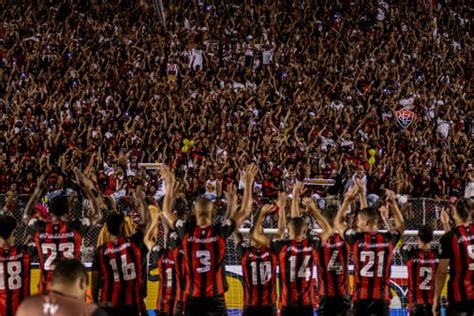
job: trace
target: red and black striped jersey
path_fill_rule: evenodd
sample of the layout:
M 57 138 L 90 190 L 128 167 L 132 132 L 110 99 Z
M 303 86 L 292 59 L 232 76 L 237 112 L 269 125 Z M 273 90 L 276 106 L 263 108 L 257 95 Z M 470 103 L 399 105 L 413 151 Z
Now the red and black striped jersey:
M 260 248 L 252 247 L 245 243 L 240 243 L 237 248 L 237 249 L 240 254 L 243 273 L 244 289 L 244 305 L 253 307 L 272 306 L 276 303 L 277 298 L 276 287 L 276 274 L 277 260 L 276 255 L 271 252 L 266 248 Z
M 393 251 L 401 236 L 400 232 L 394 231 L 390 232 L 362 233 L 349 229 L 344 234 L 345 239 L 352 248 L 352 252 L 354 261 L 354 282 L 353 301 L 364 300 L 383 300 L 388 302 L 391 298 L 389 290 L 390 277 L 391 273 L 391 264 L 393 256 Z
M 155 249 L 155 258 L 159 258 L 157 263 L 160 277 L 159 290 L 157 301 L 157 306 L 156 308 L 158 312 L 164 313 L 172 315 L 176 300 L 177 295 L 180 290 L 180 285 L 176 274 L 177 264 L 172 250 L 168 248 Z
M 147 255 L 148 251 L 143 241 L 143 232 L 139 231 L 129 238 L 121 237 L 105 243 L 96 250 L 92 267 L 92 271 L 99 272 L 100 276 L 100 302 L 104 304 L 109 304 L 114 307 L 129 306 L 137 305 L 141 307 L 144 296 L 143 284 L 145 284 L 145 279 L 147 268 Z
M 401 249 L 401 254 L 406 262 L 408 273 L 408 304 L 410 309 L 417 305 L 432 305 L 434 296 L 434 278 L 439 260 L 437 250 L 431 249 L 427 251 L 420 249 L 417 247 L 411 247 L 405 244 Z
M 349 249 L 347 244 L 340 234 L 333 234 L 326 242 L 322 244 L 317 254 L 317 260 L 316 260 L 318 280 L 318 292 L 320 297 L 346 297 L 349 293 L 348 284 L 348 279 L 349 275 L 348 270 L 348 261 Z
M 228 287 L 225 277 L 224 261 L 226 249 L 226 239 L 235 231 L 235 222 L 228 220 L 222 223 L 211 226 L 202 227 L 198 226 L 193 222 L 186 223 L 179 219 L 175 224 L 175 230 L 182 241 L 182 247 L 184 251 L 184 255 L 186 279 L 186 284 L 184 293 L 185 297 L 216 297 L 224 294 Z
M 24 299 L 30 295 L 30 269 L 32 250 L 26 246 L 19 247 L 13 246 L 11 247 L 0 247 L 0 315 L 5 316 L 13 316 L 18 308 L 23 299 Z
M 461 303 L 474 302 L 474 224 L 467 224 L 469 225 L 459 226 L 444 235 L 440 241 L 441 246 L 440 259 L 450 259 L 449 271 L 450 275 L 448 283 L 448 302 L 452 304 Z
M 43 222 L 33 218 L 28 225 L 30 231 L 33 235 L 39 258 L 40 268 L 40 292 L 44 293 L 48 291 L 51 282 L 52 274 L 56 262 L 65 258 L 81 258 L 80 248 L 81 248 L 82 237 L 90 227 L 90 221 L 87 219 L 81 222 L 77 221 L 67 222 Z
M 181 241 L 178 236 L 175 232 L 170 234 L 170 245 L 172 249 L 172 254 L 176 264 L 175 266 L 175 270 L 177 282 L 179 289 L 176 297 L 174 310 L 177 311 L 177 305 L 184 306 L 185 302 L 184 290 L 186 285 L 185 270 L 184 251 L 181 244 Z
M 281 293 L 281 305 L 284 307 L 300 307 L 313 305 L 313 270 L 314 260 L 316 253 L 319 249 L 321 244 L 319 237 L 312 237 L 299 241 L 294 240 L 272 241 L 269 249 L 277 256 L 278 262 L 280 269 Z

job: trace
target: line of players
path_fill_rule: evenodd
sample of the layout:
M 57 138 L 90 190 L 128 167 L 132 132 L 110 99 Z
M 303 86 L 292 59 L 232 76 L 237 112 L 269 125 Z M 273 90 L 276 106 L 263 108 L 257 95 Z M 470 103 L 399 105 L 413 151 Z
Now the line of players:
M 367 207 L 364 194 L 358 182 L 347 194 L 339 211 L 330 208 L 322 215 L 314 201 L 308 198 L 303 199 L 304 211 L 299 206 L 303 189 L 301 184 L 296 185 L 293 193 L 290 221 L 285 223 L 286 196 L 281 196 L 274 204 L 263 207 L 253 228 L 250 241 L 245 242 L 238 236 L 238 247 L 242 257 L 245 315 L 276 315 L 276 269 L 278 265 L 281 286 L 280 303 L 282 315 L 313 315 L 313 265 L 317 266 L 319 306 L 318 315 L 388 315 L 390 299 L 389 286 L 392 254 L 404 231 L 404 221 L 392 192 L 388 192 L 385 205 L 377 209 Z M 113 214 L 105 222 L 112 238 L 96 250 L 92 271 L 92 292 L 94 300 L 104 306 L 109 315 L 145 315 L 146 280 L 148 267 L 147 256 L 149 249 L 155 250 L 161 279 L 157 305 L 158 315 L 227 315 L 224 296 L 228 287 L 225 280 L 224 261 L 227 240 L 252 212 L 252 187 L 257 168 L 251 164 L 244 174 L 244 193 L 239 211 L 235 187 L 226 192 L 228 209 L 224 222 L 213 225 L 213 205 L 205 197 L 195 201 L 191 218 L 186 222 L 176 217 L 172 210 L 176 194 L 180 188 L 170 170 L 164 168 L 161 172 L 167 186 L 162 212 L 152 217 L 141 191 L 137 190 L 137 199 L 142 202 L 141 215 L 142 225 L 132 237 L 125 237 L 123 233 L 123 214 Z M 443 212 L 443 224 L 448 227 L 451 220 L 456 226 L 442 238 L 439 258 L 435 250 L 431 249 L 432 230 L 425 226 L 420 231 L 418 247 L 402 246 L 402 253 L 407 261 L 409 276 L 409 301 L 412 315 L 436 315 L 441 291 L 445 283 L 449 267 L 450 278 L 448 288 L 449 315 L 473 315 L 474 299 L 474 225 L 470 224 L 473 202 L 460 200 L 456 207 Z M 38 186 L 25 210 L 25 219 L 33 236 L 40 259 L 42 293 L 47 293 L 55 263 L 62 258 L 80 258 L 80 246 L 82 237 L 89 228 L 100 220 L 102 215 L 93 186 L 78 169 L 74 169 L 78 183 L 91 203 L 93 212 L 81 222 L 67 222 L 68 202 L 65 194 L 52 198 L 49 204 L 51 219 L 47 222 L 31 218 L 32 210 L 45 189 L 45 176 L 38 180 Z M 29 294 L 29 275 L 31 248 L 13 246 L 15 223 L 11 217 L 0 216 L 0 315 L 13 315 L 21 300 Z M 279 213 L 280 236 L 271 241 L 263 232 L 263 223 L 266 216 Z M 161 249 L 153 248 L 153 233 L 160 220 L 170 232 L 166 246 Z M 346 224 L 347 211 L 358 195 L 361 205 L 355 230 Z M 349 292 L 348 274 L 348 259 L 352 254 L 354 261 L 354 283 L 352 293 Z M 314 218 L 322 230 L 318 235 L 310 230 L 304 216 Z M 387 232 L 378 232 L 379 219 L 384 221 Z M 286 226 L 288 230 L 288 237 L 282 239 Z

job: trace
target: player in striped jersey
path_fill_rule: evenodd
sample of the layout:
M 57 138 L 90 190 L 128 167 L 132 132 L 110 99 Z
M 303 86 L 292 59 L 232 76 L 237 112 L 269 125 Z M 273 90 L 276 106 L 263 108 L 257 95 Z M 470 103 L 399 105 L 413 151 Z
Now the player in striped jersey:
M 18 308 L 23 299 L 30 295 L 30 267 L 32 254 L 34 253 L 34 248 L 25 246 L 15 246 L 14 237 L 16 226 L 16 219 L 8 215 L 0 215 L 0 315 L 5 316 L 13 316 Z
M 303 201 L 306 207 L 307 212 L 318 222 L 322 229 L 322 233 L 318 236 L 307 232 L 308 226 L 299 213 L 299 199 L 302 193 L 302 183 L 297 183 L 293 191 L 293 195 L 292 208 L 291 212 L 292 216 L 288 224 L 289 240 L 271 240 L 265 235 L 261 229 L 255 229 L 253 237 L 259 244 L 268 248 L 278 257 L 278 262 L 280 269 L 280 277 L 282 288 L 280 297 L 281 305 L 281 316 L 288 316 L 294 315 L 305 316 L 311 316 L 314 314 L 313 307 L 313 265 L 316 251 L 318 251 L 322 243 L 326 242 L 330 234 L 330 227 L 328 223 L 318 210 L 313 199 L 307 197 Z M 274 205 L 267 205 L 262 208 L 255 226 L 260 228 L 263 224 L 266 216 L 273 212 Z
M 341 316 L 347 315 L 350 310 L 348 261 L 349 249 L 347 244 L 342 236 L 334 229 L 334 220 L 337 214 L 337 210 L 333 207 L 329 206 L 323 214 L 332 228 L 331 234 L 327 241 L 322 244 L 317 254 L 317 265 L 318 287 L 319 301 L 318 316 L 328 315 Z
M 157 259 L 156 264 L 153 265 L 153 268 L 157 267 L 159 271 L 160 281 L 156 312 L 157 316 L 182 316 L 184 312 L 184 290 L 185 286 L 184 269 L 184 251 L 181 245 L 181 241 L 176 232 L 171 232 L 166 221 L 162 221 L 164 232 L 164 247 L 155 246 L 153 252 L 154 258 Z M 170 206 L 172 208 L 181 187 L 178 182 L 173 186 L 173 190 L 169 192 Z M 159 221 L 161 221 L 163 214 L 159 212 Z
M 153 248 L 152 254 L 156 261 L 155 261 L 151 269 L 158 268 L 160 278 L 159 289 L 157 300 L 156 316 L 179 316 L 183 315 L 184 289 L 183 275 L 184 253 L 178 236 L 175 232 L 171 232 L 164 221 L 163 223 L 164 233 L 164 247 L 157 245 Z M 163 214 L 160 214 L 160 219 Z
M 387 203 L 392 211 L 395 224 L 393 228 L 386 232 L 378 232 L 378 224 L 380 219 L 379 210 L 371 207 L 362 208 L 357 217 L 357 231 L 351 229 L 347 229 L 345 222 L 346 211 L 348 207 L 362 189 L 360 181 L 356 178 L 356 185 L 347 193 L 342 206 L 338 213 L 335 222 L 336 227 L 344 238 L 352 248 L 352 253 L 354 260 L 354 278 L 353 309 L 354 315 L 381 315 L 379 316 L 389 315 L 389 306 L 391 298 L 389 291 L 389 287 L 391 268 L 391 263 L 394 249 L 404 231 L 404 222 L 403 217 L 396 203 L 394 192 L 387 190 Z
M 277 298 L 276 287 L 276 277 L 277 257 L 268 248 L 259 246 L 252 238 L 249 242 L 244 242 L 240 234 L 236 232 L 237 250 L 241 258 L 241 262 L 243 274 L 244 292 L 244 316 L 271 316 L 276 315 L 276 302 Z M 278 220 L 279 230 L 277 234 L 281 240 L 286 228 L 286 215 L 285 210 L 287 197 L 285 193 L 280 193 L 279 198 L 275 206 L 279 215 Z M 249 235 L 252 236 L 254 229 L 260 229 L 262 234 L 263 226 L 253 226 Z
M 212 202 L 203 196 L 194 202 L 193 217 L 190 221 L 186 222 L 177 219 L 176 215 L 171 211 L 169 195 L 175 182 L 174 176 L 169 169 L 165 167 L 161 169 L 161 173 L 165 180 L 167 190 L 163 204 L 163 215 L 169 226 L 174 228 L 180 238 L 184 252 L 186 277 L 186 285 L 184 293 L 186 298 L 185 314 L 195 316 L 208 315 L 219 316 L 227 314 L 224 298 L 224 294 L 228 287 L 225 279 L 224 260 L 226 249 L 226 241 L 250 214 L 252 202 L 252 193 L 253 183 L 257 170 L 254 164 L 248 166 L 244 176 L 244 195 L 240 211 L 235 213 L 230 219 L 225 219 L 223 223 L 213 224 L 214 210 Z
M 456 226 L 444 235 L 440 241 L 440 260 L 436 274 L 435 289 L 435 293 L 433 305 L 433 313 L 436 313 L 441 293 L 447 278 L 448 270 L 448 266 L 450 277 L 448 283 L 448 316 L 461 315 L 474 315 L 474 224 L 471 223 L 473 209 L 472 200 L 462 199 L 457 202 L 455 207 L 450 208 L 449 215 Z
M 147 259 L 148 251 L 153 245 L 152 237 L 153 229 L 156 225 L 157 218 L 151 215 L 142 190 L 138 188 L 136 197 L 141 204 L 139 210 L 140 214 L 141 226 L 145 227 L 144 231 L 138 229 L 135 234 L 130 237 L 123 237 L 124 213 L 109 215 L 106 222 L 107 228 L 111 236 L 110 240 L 98 248 L 95 253 L 92 268 L 92 279 L 91 290 L 94 301 L 107 306 L 106 310 L 110 316 L 118 316 L 125 315 L 136 316 L 147 315 L 143 299 L 145 295 L 147 270 Z
M 43 221 L 32 217 L 33 211 L 37 202 L 45 191 L 48 174 L 43 175 L 39 180 L 37 187 L 30 199 L 25 209 L 23 219 L 34 239 L 37 249 L 40 261 L 40 292 L 47 293 L 56 261 L 66 258 L 80 258 L 80 249 L 82 238 L 92 226 L 99 222 L 102 216 L 98 200 L 98 194 L 93 185 L 77 168 L 73 168 L 78 183 L 88 199 L 91 203 L 92 209 L 88 217 L 84 217 L 81 221 L 75 220 L 71 221 L 68 217 L 69 213 L 69 197 L 66 191 L 62 190 L 55 192 L 54 196 L 50 198 L 48 206 L 50 219 L 49 221 Z
M 431 225 L 424 225 L 418 228 L 418 245 L 414 247 L 404 244 L 401 248 L 401 254 L 406 262 L 408 273 L 408 305 L 411 316 L 431 316 L 434 293 L 434 275 L 439 261 L 437 249 L 432 249 L 433 231 Z

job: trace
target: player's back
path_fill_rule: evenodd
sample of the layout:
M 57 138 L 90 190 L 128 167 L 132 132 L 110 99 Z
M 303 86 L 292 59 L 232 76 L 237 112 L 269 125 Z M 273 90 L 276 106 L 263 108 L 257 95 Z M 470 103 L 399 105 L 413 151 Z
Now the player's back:
M 164 313 L 173 313 L 174 308 L 179 295 L 182 291 L 180 282 L 176 273 L 178 268 L 176 258 L 173 250 L 166 248 L 162 248 L 157 251 L 158 262 L 157 263 L 160 276 L 160 280 L 158 297 L 157 304 L 157 311 Z
M 17 316 L 106 316 L 106 313 L 93 304 L 88 304 L 83 301 L 77 299 L 54 293 L 42 296 L 38 295 L 27 298 L 20 306 L 18 310 Z
M 226 244 L 226 240 L 234 230 L 235 224 L 228 221 L 224 224 L 217 224 L 213 226 L 199 227 L 195 223 L 177 224 L 177 231 L 181 240 L 183 240 L 184 259 L 186 270 L 186 280 L 185 297 L 205 297 L 209 298 L 222 296 L 228 288 L 225 278 L 224 269 L 224 263 Z
M 315 255 L 315 251 L 318 251 L 320 246 L 320 239 L 309 238 L 299 241 L 294 240 L 276 241 L 272 241 L 271 246 L 272 252 L 276 253 L 278 257 L 278 261 L 280 269 L 280 277 L 282 289 L 281 292 L 281 303 L 282 307 L 308 307 L 313 305 L 313 290 L 312 269 Z
M 352 247 L 352 253 L 354 260 L 354 282 L 353 301 L 368 300 L 379 300 L 387 302 L 390 301 L 389 285 L 390 281 L 391 265 L 393 255 L 393 251 L 401 236 L 399 232 L 385 232 L 365 233 L 348 230 L 345 234 L 345 239 Z
M 140 242 L 136 240 L 135 235 L 130 238 L 120 237 L 106 243 L 97 249 L 93 265 L 93 271 L 99 271 L 102 282 L 102 286 L 100 298 L 100 302 L 104 304 L 109 304 L 113 307 L 130 306 L 141 306 L 142 302 L 143 282 L 144 281 L 143 272 L 145 268 L 146 254 Z
M 417 247 L 411 247 L 404 245 L 401 249 L 401 253 L 406 262 L 408 273 L 408 299 L 409 307 L 412 308 L 417 305 L 432 305 L 434 296 L 434 285 L 436 269 L 439 262 L 438 253 L 437 249 L 424 250 Z
M 441 248 L 442 246 L 441 258 L 450 259 L 450 268 L 449 272 L 450 276 L 448 283 L 448 300 L 452 305 L 461 303 L 474 302 L 474 224 L 468 224 L 470 225 L 458 226 L 443 236 L 441 240 Z
M 10 316 L 14 315 L 21 301 L 30 295 L 30 268 L 31 260 L 30 253 L 27 249 L 27 247 L 19 247 L 14 246 L 10 247 L 0 247 L 0 315 L 5 316 Z
M 266 248 L 260 248 L 252 247 L 244 244 L 239 246 L 239 250 L 241 253 L 241 263 L 243 272 L 244 286 L 244 306 L 273 306 L 276 302 L 276 273 L 277 257 Z
M 340 234 L 334 234 L 329 237 L 327 241 L 322 244 L 318 252 L 317 260 L 318 276 L 318 291 L 320 297 L 344 297 L 348 295 L 348 259 L 349 251 L 347 243 L 344 240 Z
M 70 259 L 75 258 L 80 259 L 80 249 L 83 235 L 90 226 L 90 224 L 85 225 L 79 221 L 66 222 L 62 221 L 56 222 L 44 222 L 36 220 L 29 224 L 29 228 L 32 232 L 39 257 L 41 277 L 40 290 L 43 292 L 47 290 L 51 281 L 53 271 L 56 262 L 62 259 L 68 258 Z

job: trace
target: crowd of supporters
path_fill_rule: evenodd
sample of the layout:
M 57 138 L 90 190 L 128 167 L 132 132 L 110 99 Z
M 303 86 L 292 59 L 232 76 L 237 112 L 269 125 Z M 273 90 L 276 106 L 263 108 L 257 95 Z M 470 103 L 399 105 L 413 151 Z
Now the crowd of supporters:
M 119 197 L 143 183 L 148 196 L 160 199 L 165 190 L 158 172 L 148 172 L 138 166 L 139 162 L 159 162 L 172 166 L 186 189 L 185 197 L 190 199 L 202 194 L 216 198 L 231 184 L 238 184 L 244 165 L 253 160 L 260 166 L 255 185 L 255 199 L 275 199 L 280 190 L 290 191 L 297 178 L 333 178 L 337 184 L 332 187 L 315 187 L 313 193 L 320 197 L 337 196 L 346 191 L 356 173 L 362 177 L 369 194 L 382 195 L 384 188 L 390 188 L 402 195 L 443 199 L 450 197 L 471 197 L 474 193 L 474 171 L 472 167 L 472 67 L 469 63 L 472 43 L 469 33 L 471 25 L 468 1 L 339 0 L 303 1 L 238 0 L 224 1 L 163 1 L 164 19 L 148 1 L 123 1 L 5 0 L 7 9 L 0 11 L 0 194 L 32 194 L 38 176 L 51 168 L 50 189 L 70 187 L 72 166 L 82 168 L 101 193 Z M 395 113 L 405 106 L 415 113 L 414 121 L 404 130 L 397 122 Z

